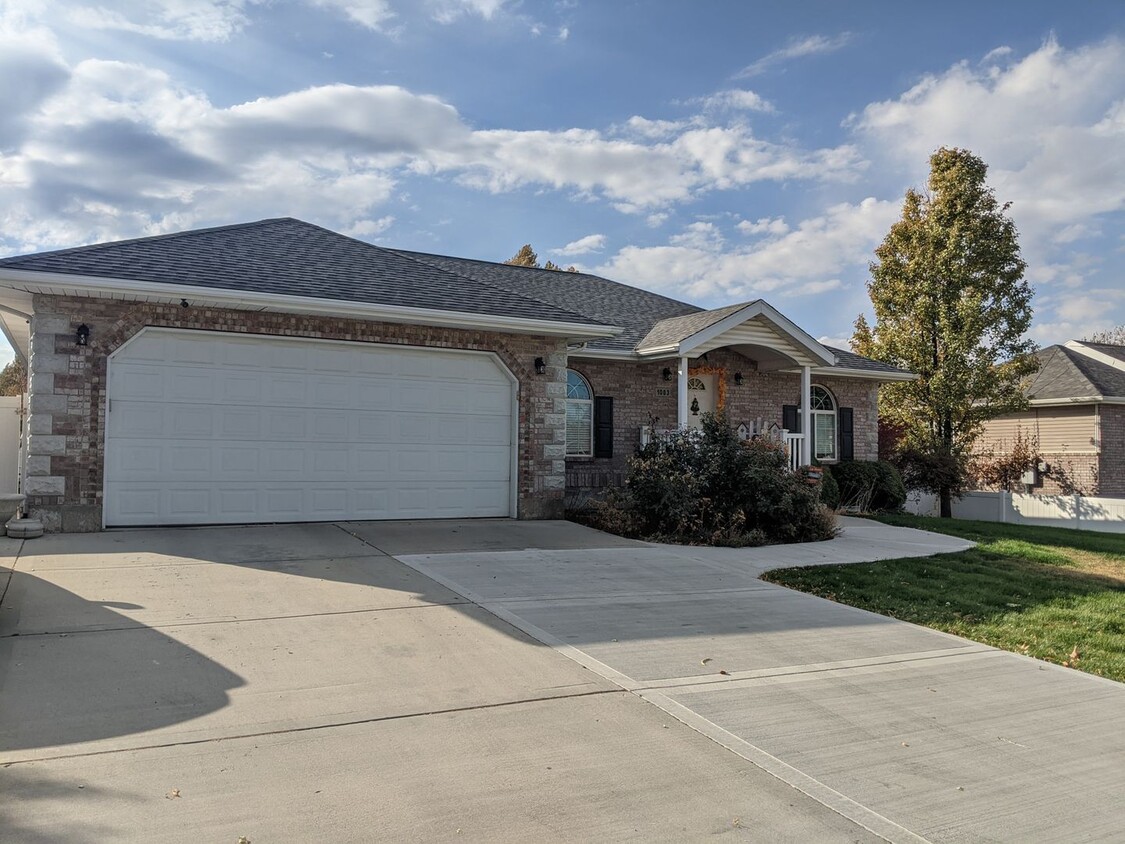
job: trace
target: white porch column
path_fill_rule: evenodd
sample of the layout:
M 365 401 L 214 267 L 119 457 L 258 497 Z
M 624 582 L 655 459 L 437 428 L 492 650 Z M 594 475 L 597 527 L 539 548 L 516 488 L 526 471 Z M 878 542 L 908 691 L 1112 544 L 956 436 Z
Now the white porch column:
M 812 459 L 812 449 L 813 433 L 811 429 L 811 366 L 803 366 L 801 372 L 801 398 L 800 411 L 801 417 L 800 421 L 802 436 L 800 454 L 801 465 L 811 465 Z
M 688 426 L 688 359 L 685 355 L 679 359 L 677 375 L 677 428 L 684 431 Z

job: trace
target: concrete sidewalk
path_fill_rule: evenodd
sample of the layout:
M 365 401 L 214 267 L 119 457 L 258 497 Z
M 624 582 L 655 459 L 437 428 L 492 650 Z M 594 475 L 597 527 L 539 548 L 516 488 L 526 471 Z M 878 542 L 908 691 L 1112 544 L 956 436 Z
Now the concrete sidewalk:
M 843 535 L 831 542 L 757 549 L 712 549 L 636 544 L 594 549 L 475 550 L 472 541 L 434 553 L 408 554 L 409 545 L 395 548 L 398 559 L 661 709 L 860 825 L 891 841 L 1102 841 L 1118 839 L 1125 828 L 1125 686 L 761 582 L 756 576 L 769 568 L 931 555 L 969 547 L 960 539 L 847 518 Z M 372 524 L 352 528 L 369 543 L 380 548 L 381 526 Z

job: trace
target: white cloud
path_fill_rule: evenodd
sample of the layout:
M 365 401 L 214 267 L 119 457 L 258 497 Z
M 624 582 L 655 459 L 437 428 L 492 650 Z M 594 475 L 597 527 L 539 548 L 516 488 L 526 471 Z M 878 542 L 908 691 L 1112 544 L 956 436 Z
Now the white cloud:
M 752 90 L 738 89 L 730 89 L 717 92 L 708 96 L 687 101 L 691 104 L 700 104 L 705 110 L 720 111 L 754 111 L 768 113 L 776 112 L 774 105 Z
M 391 8 L 389 0 L 309 0 L 313 5 L 334 10 L 344 15 L 351 20 L 375 31 L 382 31 L 386 25 L 395 15 Z
M 1019 228 L 1022 254 L 1028 263 L 1027 278 L 1036 288 L 1034 338 L 1040 342 L 1055 342 L 1090 332 L 1121 313 L 1123 299 L 1093 292 L 1103 271 L 1098 260 L 1081 250 L 1097 250 L 1104 242 L 1103 230 L 1119 230 L 1125 205 L 1125 105 L 1125 42 L 1115 37 L 1074 49 L 1065 49 L 1053 37 L 1022 58 L 1005 48 L 994 49 L 980 66 L 961 61 L 942 73 L 926 76 L 897 98 L 871 104 L 849 120 L 865 153 L 885 171 L 910 172 L 918 180 L 931 152 L 943 145 L 970 149 L 989 165 L 989 181 L 1001 201 L 1011 201 L 1010 213 Z
M 554 255 L 570 257 L 601 251 L 604 247 L 607 239 L 605 234 L 591 234 L 571 242 L 560 248 L 551 251 Z
M 431 0 L 432 16 L 438 23 L 449 24 L 466 15 L 475 15 L 487 20 L 491 20 L 508 4 L 510 0 Z
M 475 130 L 446 101 L 393 86 L 325 85 L 221 108 L 151 66 L 90 59 L 68 68 L 48 42 L 20 55 L 21 65 L 40 67 L 41 84 L 19 90 L 0 138 L 10 152 L 0 159 L 0 245 L 7 247 L 66 245 L 99 237 L 141 234 L 206 221 L 288 213 L 333 222 L 386 218 L 375 210 L 390 199 L 397 181 L 413 176 L 444 177 L 473 189 L 502 192 L 527 188 L 560 190 L 591 201 L 606 201 L 624 213 L 645 214 L 654 225 L 670 205 L 766 181 L 852 181 L 865 164 L 852 146 L 810 150 L 757 138 L 746 125 L 711 125 L 701 117 L 677 123 L 634 118 L 623 129 Z
M 829 207 L 823 215 L 809 218 L 779 236 L 745 245 L 728 247 L 715 223 L 695 222 L 663 246 L 626 246 L 595 270 L 600 274 L 669 294 L 728 303 L 763 295 L 809 295 L 842 288 L 841 273 L 850 270 L 860 273 L 899 211 L 897 204 L 869 198 L 857 204 L 842 203 Z
M 874 147 L 873 154 L 917 170 L 939 146 L 962 146 L 981 156 L 990 166 L 990 179 L 1000 199 L 1013 201 L 1012 213 L 1027 240 L 1051 239 L 1062 228 L 1084 222 L 1097 215 L 1125 208 L 1125 107 L 1121 98 L 1125 97 L 1125 43 L 1115 38 L 1075 50 L 1065 50 L 1052 38 L 1036 51 L 1002 69 L 974 67 L 961 62 L 942 74 L 927 76 L 896 99 L 871 104 L 853 121 L 858 134 Z
M 763 234 L 771 236 L 780 236 L 786 234 L 791 230 L 782 216 L 777 218 L 760 218 L 756 221 L 742 220 L 736 226 L 740 232 L 746 235 L 756 235 Z
M 760 58 L 736 74 L 736 78 L 755 76 L 791 59 L 833 52 L 842 48 L 852 40 L 851 33 L 845 32 L 834 36 L 814 35 L 792 39 L 787 45 Z
M 80 5 L 69 8 L 66 14 L 73 23 L 86 28 L 120 30 L 166 40 L 224 41 L 242 29 L 248 21 L 243 0 L 118 0 L 111 9 L 104 6 Z M 49 0 L 44 0 L 45 5 L 52 5 Z

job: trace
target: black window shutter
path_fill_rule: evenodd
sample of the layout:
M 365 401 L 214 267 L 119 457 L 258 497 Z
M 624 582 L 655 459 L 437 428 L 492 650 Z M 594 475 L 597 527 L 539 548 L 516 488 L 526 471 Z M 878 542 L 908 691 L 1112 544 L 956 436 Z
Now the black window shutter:
M 853 412 L 852 408 L 840 407 L 838 411 L 839 447 L 841 460 L 854 460 Z
M 798 406 L 792 405 L 784 405 L 782 411 L 782 427 L 792 433 L 800 433 L 800 417 L 798 411 Z
M 609 458 L 613 456 L 613 397 L 598 396 L 594 398 L 594 458 Z

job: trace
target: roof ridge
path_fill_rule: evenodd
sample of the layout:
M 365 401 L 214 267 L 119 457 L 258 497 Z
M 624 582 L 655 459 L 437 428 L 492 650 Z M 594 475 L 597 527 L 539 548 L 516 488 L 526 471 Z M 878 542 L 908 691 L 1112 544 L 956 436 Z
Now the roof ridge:
M 138 243 L 185 238 L 218 232 L 249 228 L 282 222 L 294 222 L 321 228 L 305 221 L 290 217 L 277 217 L 248 222 L 227 224 L 183 231 L 88 244 L 75 247 L 14 255 L 0 258 L 0 265 L 17 263 L 22 260 L 35 259 L 90 252 L 102 249 L 114 248 Z
M 436 258 L 448 258 L 456 261 L 477 259 L 464 259 L 453 256 L 444 256 L 427 253 L 413 253 L 407 250 L 387 249 L 408 260 L 423 264 L 459 278 L 488 286 L 492 290 L 503 293 L 512 292 L 487 280 L 467 275 L 435 265 L 416 256 L 425 255 Z M 611 327 L 610 323 L 605 322 L 600 319 L 594 320 L 569 308 L 545 301 L 539 297 L 523 290 L 520 294 L 548 308 L 553 308 L 570 314 L 583 322 Z M 514 265 L 499 263 L 498 266 L 514 267 Z M 520 267 L 522 269 L 540 269 L 542 268 Z M 493 262 L 477 261 L 488 264 Z
M 559 272 L 593 279 L 617 286 L 643 290 L 649 294 L 675 304 L 698 308 L 700 310 L 706 310 L 694 304 L 674 299 L 663 294 L 657 293 L 646 288 L 638 288 L 634 286 L 592 273 L 580 271 L 571 272 L 564 269 L 556 270 L 550 270 L 543 267 L 529 267 L 524 265 L 510 264 L 506 262 L 490 261 L 484 259 L 426 253 L 413 250 L 392 249 L 407 256 L 417 255 L 492 266 L 540 272 Z

